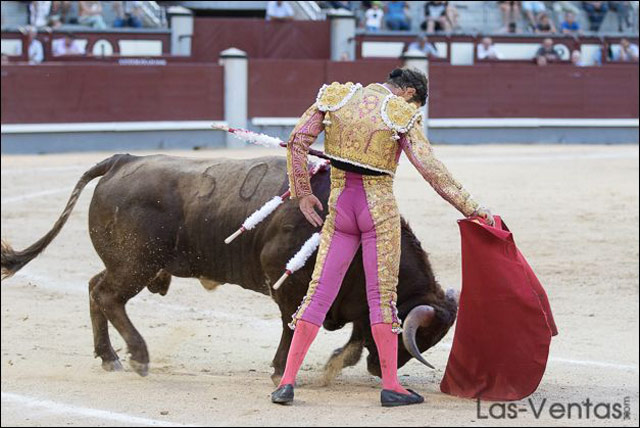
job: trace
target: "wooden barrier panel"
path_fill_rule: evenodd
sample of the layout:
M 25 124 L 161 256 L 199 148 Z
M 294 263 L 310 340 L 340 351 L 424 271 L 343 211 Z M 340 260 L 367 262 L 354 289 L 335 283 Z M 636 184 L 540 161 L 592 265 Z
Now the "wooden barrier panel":
M 319 89 L 323 84 L 335 81 L 344 82 L 351 81 L 366 84 L 385 80 L 390 70 L 401 65 L 401 60 L 366 60 L 354 62 L 336 62 L 320 60 L 249 60 L 249 117 L 293 117 L 301 115 L 309 105 L 313 103 Z
M 109 64 L 59 64 L 52 65 L 2 65 L 1 119 L 3 124 L 20 123 L 108 122 L 123 121 L 204 120 L 219 120 L 223 118 L 223 67 L 213 64 L 177 64 L 165 66 L 121 66 Z
M 330 32 L 329 21 L 296 21 L 288 22 L 266 21 L 262 19 L 224 18 L 218 18 L 196 17 L 194 21 L 194 31 L 192 41 L 192 60 L 197 61 L 218 61 L 219 53 L 228 48 L 233 47 L 246 51 L 250 59 L 328 59 L 330 55 Z
M 249 107 L 248 111 L 249 117 L 260 117 L 267 116 L 276 117 L 299 116 L 314 102 L 318 90 L 325 82 L 325 67 L 326 61 L 322 60 L 249 60 Z
M 542 67 L 527 63 L 502 63 L 498 61 L 470 66 L 453 66 L 434 64 L 430 67 L 430 118 L 503 118 L 526 117 L 553 118 L 638 118 L 639 69 L 637 64 L 608 64 L 602 67 L 577 67 L 567 64 L 554 64 Z
M 220 120 L 224 118 L 223 103 L 223 67 L 210 63 L 193 64 L 171 63 L 164 65 L 117 65 L 113 63 L 55 63 L 35 66 L 12 64 L 2 66 L 2 123 L 41 123 L 188 120 Z M 532 63 L 502 62 L 497 61 L 467 66 L 453 66 L 442 63 L 431 63 L 429 109 L 431 118 L 638 118 L 639 69 L 637 64 L 607 64 L 601 67 L 576 67 L 566 64 L 555 64 L 539 67 Z M 317 91 L 322 84 L 334 81 L 368 83 L 385 80 L 388 72 L 399 64 L 400 60 L 365 60 L 353 62 L 334 62 L 323 60 L 263 60 L 249 60 L 249 117 L 297 117 L 314 101 Z

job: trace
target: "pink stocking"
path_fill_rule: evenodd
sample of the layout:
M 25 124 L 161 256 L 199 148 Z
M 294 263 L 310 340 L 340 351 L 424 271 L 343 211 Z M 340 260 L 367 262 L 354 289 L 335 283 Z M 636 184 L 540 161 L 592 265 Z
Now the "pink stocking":
M 409 392 L 400 385 L 397 376 L 397 363 L 398 341 L 398 336 L 392 332 L 392 324 L 379 323 L 371 326 L 372 333 L 377 347 L 381 367 L 382 377 L 382 385 L 383 389 L 391 390 L 403 394 L 409 394 Z
M 298 320 L 296 324 L 294 334 L 288 355 L 284 374 L 279 386 L 290 384 L 294 385 L 295 383 L 296 376 L 301 366 L 305 356 L 311 344 L 315 338 L 319 330 L 319 326 L 303 320 Z

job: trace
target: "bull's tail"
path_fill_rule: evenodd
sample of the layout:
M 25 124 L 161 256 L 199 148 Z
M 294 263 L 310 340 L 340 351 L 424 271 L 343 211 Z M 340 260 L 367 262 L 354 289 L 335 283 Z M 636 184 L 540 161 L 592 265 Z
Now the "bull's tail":
M 91 180 L 104 175 L 116 164 L 128 155 L 118 154 L 104 160 L 85 172 L 80 179 L 74 188 L 63 212 L 49 232 L 36 242 L 27 248 L 21 251 L 16 251 L 7 243 L 3 239 L 1 242 L 1 278 L 3 280 L 12 276 L 37 256 L 53 241 L 67 221 L 83 189 Z

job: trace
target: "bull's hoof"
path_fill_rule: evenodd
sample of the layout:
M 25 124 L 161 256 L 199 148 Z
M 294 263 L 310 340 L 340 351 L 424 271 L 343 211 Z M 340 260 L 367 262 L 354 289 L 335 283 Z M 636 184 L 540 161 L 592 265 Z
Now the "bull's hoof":
M 271 375 L 271 379 L 274 384 L 276 387 L 279 385 L 282 378 L 282 375 L 280 374 L 275 374 L 275 373 Z
M 104 370 L 108 372 L 112 372 L 123 371 L 123 367 L 119 359 L 114 360 L 102 361 L 102 367 Z
M 149 364 L 147 363 L 141 363 L 135 360 L 131 359 L 130 358 L 129 363 L 131 368 L 139 375 L 143 377 L 147 376 L 149 371 Z
M 381 369 L 379 363 L 375 364 L 368 363 L 367 368 L 368 372 L 372 375 L 381 378 L 382 376 Z

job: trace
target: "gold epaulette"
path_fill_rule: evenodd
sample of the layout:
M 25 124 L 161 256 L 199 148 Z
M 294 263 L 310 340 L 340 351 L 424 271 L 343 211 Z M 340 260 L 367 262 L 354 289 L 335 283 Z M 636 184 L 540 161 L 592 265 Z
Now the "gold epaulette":
M 316 106 L 319 110 L 324 112 L 329 111 L 336 111 L 345 105 L 362 85 L 357 83 L 348 82 L 344 84 L 334 82 L 329 85 L 323 85 L 319 91 L 316 100 Z
M 421 111 L 412 104 L 408 103 L 402 98 L 392 94 L 389 94 L 382 103 L 381 110 L 381 115 L 386 125 L 396 133 L 407 133 L 421 116 Z

